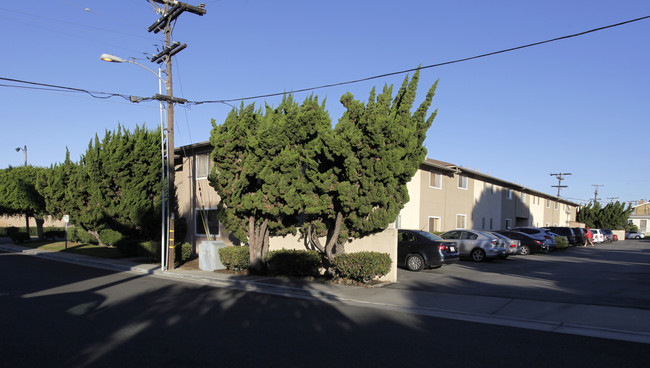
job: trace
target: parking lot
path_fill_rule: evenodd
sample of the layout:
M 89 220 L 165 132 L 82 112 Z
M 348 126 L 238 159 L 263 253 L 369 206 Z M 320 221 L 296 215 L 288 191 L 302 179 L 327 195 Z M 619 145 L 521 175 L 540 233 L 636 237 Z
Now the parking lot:
M 461 260 L 458 264 L 448 265 L 441 268 L 412 272 L 402 269 L 398 269 L 398 283 L 388 286 L 390 288 L 426 291 L 441 293 L 505 297 L 522 299 L 638 308 L 643 309 L 650 309 L 650 239 L 640 239 L 598 244 L 594 247 L 579 247 L 558 250 L 550 253 L 512 257 L 479 263 L 468 260 Z

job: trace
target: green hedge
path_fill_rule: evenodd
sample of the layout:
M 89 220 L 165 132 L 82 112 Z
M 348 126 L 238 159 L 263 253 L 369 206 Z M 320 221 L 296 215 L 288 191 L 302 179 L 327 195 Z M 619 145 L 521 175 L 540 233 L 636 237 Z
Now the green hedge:
M 192 249 L 192 245 L 191 244 L 186 242 L 181 245 L 177 244 L 174 249 L 175 249 L 175 255 L 176 261 L 186 261 L 192 259 L 193 255 Z
M 250 261 L 249 248 L 246 246 L 228 246 L 219 249 L 219 256 L 222 264 L 229 270 L 241 271 L 250 267 Z
M 269 251 L 264 258 L 269 272 L 274 275 L 299 276 L 318 276 L 323 265 L 322 255 L 318 251 L 312 250 L 283 250 Z
M 120 232 L 110 229 L 105 229 L 100 231 L 100 239 L 102 243 L 108 245 L 115 246 L 125 237 Z
M 391 265 L 391 260 L 389 254 L 376 252 L 356 252 L 352 253 L 341 254 L 335 257 L 332 263 L 338 274 L 342 277 L 364 282 L 370 282 L 372 279 L 386 275 L 390 271 Z

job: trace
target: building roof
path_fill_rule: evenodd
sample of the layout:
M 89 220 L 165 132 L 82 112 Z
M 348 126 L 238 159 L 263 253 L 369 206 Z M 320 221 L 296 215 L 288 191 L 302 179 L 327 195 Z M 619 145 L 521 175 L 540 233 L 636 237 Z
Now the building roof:
M 473 170 L 450 163 L 429 158 L 425 158 L 424 162 L 420 166 L 421 169 L 428 171 L 436 171 L 448 176 L 452 176 L 455 174 L 461 174 L 506 188 L 547 199 L 558 200 L 557 196 L 554 196 L 528 188 L 524 186 L 510 182 L 482 173 L 477 170 Z M 197 153 L 208 153 L 212 151 L 212 147 L 210 141 L 206 141 L 175 148 L 175 157 L 187 157 Z M 579 207 L 579 205 L 570 201 L 559 198 L 559 202 L 568 205 Z

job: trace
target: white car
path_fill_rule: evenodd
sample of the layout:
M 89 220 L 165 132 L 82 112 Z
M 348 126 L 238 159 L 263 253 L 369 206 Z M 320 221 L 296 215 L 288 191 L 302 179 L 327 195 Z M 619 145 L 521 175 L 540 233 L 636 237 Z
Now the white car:
M 625 233 L 625 238 L 628 239 L 640 239 L 645 237 L 645 234 L 637 231 L 631 231 Z
M 605 241 L 605 237 L 603 232 L 599 229 L 590 229 L 591 232 L 593 236 L 593 243 L 602 243 Z

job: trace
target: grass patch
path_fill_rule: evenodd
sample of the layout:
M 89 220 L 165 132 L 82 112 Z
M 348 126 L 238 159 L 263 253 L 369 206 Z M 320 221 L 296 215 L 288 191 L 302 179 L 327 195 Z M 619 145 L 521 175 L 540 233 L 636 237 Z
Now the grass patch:
M 68 242 L 66 250 L 65 241 L 30 241 L 19 245 L 37 249 L 67 253 L 85 255 L 94 257 L 114 259 L 124 258 L 124 256 L 117 248 L 113 247 L 101 246 L 93 244 Z

